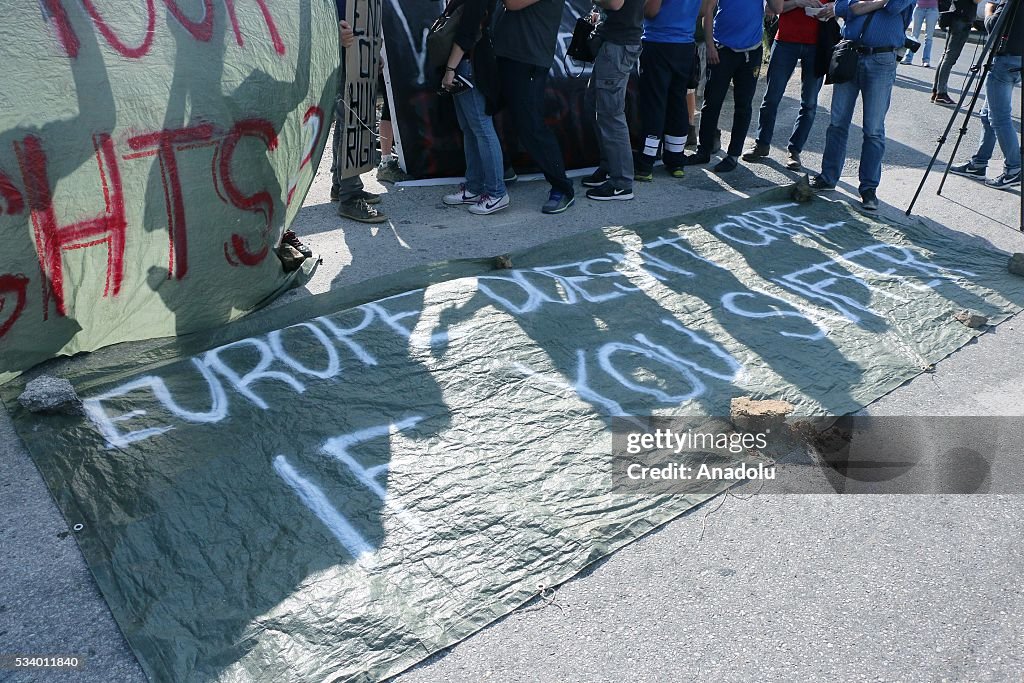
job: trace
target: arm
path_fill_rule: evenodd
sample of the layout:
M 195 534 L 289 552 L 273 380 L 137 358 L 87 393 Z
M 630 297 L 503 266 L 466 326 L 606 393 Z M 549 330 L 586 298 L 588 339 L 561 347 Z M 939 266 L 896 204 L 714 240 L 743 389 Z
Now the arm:
M 719 64 L 719 58 L 713 35 L 713 23 L 714 13 L 717 6 L 717 0 L 702 0 L 701 13 L 704 29 L 707 59 L 709 64 Z
M 783 12 L 784 0 L 767 0 L 767 6 L 770 11 L 779 16 Z M 807 6 L 813 6 L 809 2 Z M 818 4 L 814 2 L 814 7 Z
M 463 49 L 457 42 L 453 44 L 452 50 L 446 64 L 445 72 L 442 81 L 441 87 L 446 90 L 450 89 L 454 81 L 455 73 L 455 69 L 462 60 L 465 54 Z
M 596 4 L 603 9 L 611 11 L 616 11 L 622 8 L 625 0 L 595 0 L 595 4 Z
M 656 17 L 660 11 L 662 3 L 662 0 L 646 0 L 644 7 L 644 16 L 649 19 L 652 19 Z
M 887 0 L 860 0 L 849 4 L 848 14 L 854 16 L 861 16 L 884 8 Z

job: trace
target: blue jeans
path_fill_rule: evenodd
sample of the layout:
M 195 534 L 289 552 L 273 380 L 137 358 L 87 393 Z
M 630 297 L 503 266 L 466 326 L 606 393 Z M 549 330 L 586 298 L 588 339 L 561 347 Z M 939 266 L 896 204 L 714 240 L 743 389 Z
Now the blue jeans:
M 831 106 L 831 120 L 826 135 L 821 177 L 830 185 L 835 185 L 840 178 L 846 157 L 849 130 L 858 94 L 863 99 L 863 140 L 859 171 L 859 189 L 861 193 L 877 188 L 880 182 L 882 161 L 885 149 L 885 118 L 890 105 L 891 93 L 896 73 L 896 52 L 884 52 L 870 55 L 860 55 L 856 78 L 848 82 L 834 85 Z
M 473 194 L 486 194 L 493 198 L 503 197 L 508 192 L 504 183 L 504 163 L 500 142 L 493 125 L 492 117 L 486 113 L 486 100 L 478 88 L 472 88 L 454 96 L 455 109 L 459 125 L 463 132 L 466 167 L 466 190 Z M 456 74 L 465 76 L 470 82 L 474 81 L 471 61 L 464 58 L 457 68 Z
M 1001 55 L 994 58 L 992 68 L 986 80 L 986 101 L 981 112 L 983 128 L 979 149 L 970 162 L 976 167 L 986 167 L 992 155 L 997 139 L 1005 159 L 1004 168 L 1006 173 L 1014 173 L 1021 170 L 1021 150 L 1017 131 L 1013 123 L 1011 106 L 1013 93 L 1016 85 L 1021 83 L 1022 78 L 1021 74 L 1022 58 L 1018 56 Z
M 915 7 L 911 24 L 914 39 L 918 41 L 923 27 L 925 34 L 925 39 L 922 51 L 922 63 L 930 63 L 931 52 L 935 27 L 939 17 L 939 12 L 938 8 L 924 8 Z M 911 64 L 914 54 L 908 51 L 903 60 L 903 64 Z
M 814 71 L 817 46 L 813 44 L 804 44 L 780 41 L 776 40 L 773 46 L 767 71 L 767 88 L 759 112 L 759 123 L 756 141 L 759 145 L 771 145 L 778 108 L 788 83 L 798 63 L 801 67 L 801 106 L 788 145 L 788 151 L 796 153 L 801 153 L 811 130 L 816 114 L 818 97 L 823 81 L 823 77 L 816 77 Z

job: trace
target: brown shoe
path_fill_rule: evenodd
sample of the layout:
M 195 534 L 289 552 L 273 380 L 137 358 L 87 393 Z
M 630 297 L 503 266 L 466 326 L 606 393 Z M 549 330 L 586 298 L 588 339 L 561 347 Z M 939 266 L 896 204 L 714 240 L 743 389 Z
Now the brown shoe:
M 338 209 L 339 216 L 360 222 L 372 224 L 386 222 L 388 219 L 386 215 L 382 213 L 362 199 L 357 199 L 339 204 Z

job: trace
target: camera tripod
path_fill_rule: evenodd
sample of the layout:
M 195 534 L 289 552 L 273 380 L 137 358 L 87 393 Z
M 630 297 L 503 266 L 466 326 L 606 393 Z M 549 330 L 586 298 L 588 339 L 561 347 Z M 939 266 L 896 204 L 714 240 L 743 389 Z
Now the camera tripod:
M 969 95 L 970 100 L 950 156 L 938 187 L 936 194 L 942 197 L 942 190 L 959 147 L 968 130 L 968 126 L 987 76 L 991 70 L 994 58 L 1013 25 L 1013 20 L 1022 0 L 1007 0 L 1006 6 L 1002 10 L 993 28 L 986 38 L 984 45 L 976 61 L 971 67 L 958 101 L 941 136 L 910 204 L 904 214 L 910 216 L 931 171 Z M 1024 193 L 1022 193 L 1020 230 L 1024 231 Z M 1021 144 L 1024 149 L 1024 125 L 1021 129 Z

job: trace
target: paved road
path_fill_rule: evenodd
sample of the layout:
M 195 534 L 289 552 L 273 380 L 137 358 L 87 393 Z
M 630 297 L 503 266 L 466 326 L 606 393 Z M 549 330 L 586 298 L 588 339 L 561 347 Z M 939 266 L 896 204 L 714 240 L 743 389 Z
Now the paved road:
M 830 496 L 731 497 L 705 519 L 718 502 L 699 508 L 609 558 L 559 589 L 551 606 L 519 611 L 400 677 L 401 683 L 493 681 L 906 680 L 995 681 L 1020 680 L 1024 669 L 1022 515 L 1017 496 Z M 725 179 L 694 169 L 682 183 L 663 178 L 638 188 L 637 201 L 599 205 L 585 201 L 565 215 L 553 218 L 536 214 L 546 189 L 536 182 L 513 187 L 513 209 L 482 221 L 441 205 L 442 188 L 390 188 L 384 204 L 394 221 L 380 228 L 338 223 L 323 173 L 311 191 L 296 228 L 327 260 L 308 287 L 288 294 L 277 305 L 366 278 L 441 259 L 490 255 L 524 248 L 601 225 L 627 224 L 717 205 L 793 179 L 781 166 L 786 135 L 780 122 L 792 120 L 798 105 L 797 88 L 790 86 L 781 116 L 773 162 L 741 168 Z M 85 672 L 58 676 L 20 676 L 17 680 L 138 681 L 144 677 L 102 601 L 76 546 L 6 417 L 0 410 L 0 652 L 82 653 L 90 660 Z M 1021 415 L 1024 410 L 1024 342 L 1018 317 L 978 339 L 921 377 L 871 405 L 870 412 L 893 415 Z M 886 169 L 879 195 L 885 212 L 897 217 L 906 206 L 949 113 L 928 103 L 932 70 L 901 66 L 889 118 Z M 1009 251 L 1024 251 L 1024 238 L 1017 230 L 1020 193 L 998 192 L 954 176 L 943 199 L 930 187 L 917 208 L 922 220 L 937 230 L 950 230 Z M 830 95 L 827 87 L 805 162 L 818 169 Z M 856 163 L 848 163 L 840 191 L 856 187 Z M 964 147 L 973 148 L 979 125 L 976 119 Z M 851 156 L 859 151 L 859 128 L 851 137 Z

